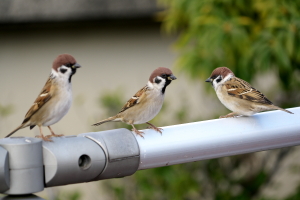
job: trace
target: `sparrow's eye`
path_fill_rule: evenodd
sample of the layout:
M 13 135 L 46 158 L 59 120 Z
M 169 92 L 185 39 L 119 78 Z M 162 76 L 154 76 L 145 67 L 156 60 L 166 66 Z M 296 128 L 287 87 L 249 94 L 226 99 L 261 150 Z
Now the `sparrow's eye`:
M 74 65 L 70 63 L 69 63 L 64 66 L 68 67 L 72 67 Z
M 162 74 L 161 76 L 162 78 L 166 78 L 168 76 L 166 74 Z
M 155 83 L 159 84 L 161 81 L 160 79 L 156 77 L 155 79 Z
M 61 73 L 65 73 L 67 70 L 68 69 L 61 68 L 60 71 Z

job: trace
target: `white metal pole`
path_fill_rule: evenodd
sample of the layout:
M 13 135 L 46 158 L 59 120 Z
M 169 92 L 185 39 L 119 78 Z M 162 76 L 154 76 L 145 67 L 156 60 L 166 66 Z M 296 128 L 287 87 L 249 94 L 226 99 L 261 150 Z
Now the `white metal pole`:
M 300 107 L 289 109 L 295 114 L 289 114 L 282 111 L 273 111 L 260 113 L 250 117 L 242 117 L 210 120 L 206 121 L 163 127 L 162 135 L 154 130 L 144 130 L 144 138 L 136 136 L 140 150 L 140 159 L 139 170 L 196 161 L 234 155 L 254 152 L 272 149 L 298 145 L 300 144 Z
M 53 138 L 53 142 L 43 142 L 39 139 L 21 137 L 0 139 L 0 153 L 3 158 L 0 162 L 0 183 L 5 187 L 0 187 L 0 192 L 13 195 L 28 194 L 43 190 L 44 186 L 48 187 L 76 183 L 94 181 L 104 179 L 128 176 L 139 170 L 215 158 L 285 147 L 300 145 L 300 107 L 289 109 L 296 114 L 290 114 L 280 111 L 274 111 L 257 114 L 251 117 L 243 117 L 213 120 L 163 127 L 163 135 L 153 130 L 145 130 L 144 139 L 127 129 L 118 129 L 57 138 Z

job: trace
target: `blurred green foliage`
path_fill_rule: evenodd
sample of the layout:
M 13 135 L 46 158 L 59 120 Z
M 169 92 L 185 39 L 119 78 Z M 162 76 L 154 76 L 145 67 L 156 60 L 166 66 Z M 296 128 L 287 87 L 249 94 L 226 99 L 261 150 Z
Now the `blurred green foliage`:
M 59 193 L 55 198 L 55 200 L 78 200 L 82 199 L 82 194 L 78 191 L 74 191 L 72 192 L 59 192 Z
M 177 68 L 185 72 L 195 79 L 206 79 L 215 68 L 223 66 L 229 67 L 237 76 L 250 82 L 257 73 L 261 73 L 265 71 L 272 70 L 276 72 L 280 80 L 280 84 L 285 91 L 299 91 L 300 87 L 300 11 L 300 1 L 290 0 L 251 0 L 247 1 L 231 0 L 160 0 L 158 1 L 167 7 L 163 21 L 163 27 L 166 32 L 180 34 L 174 46 L 179 52 Z M 299 104 L 300 97 L 298 96 L 293 104 Z
M 116 115 L 121 109 L 124 103 L 125 104 L 126 102 L 121 100 L 124 100 L 122 99 L 124 95 L 123 90 L 120 88 L 118 88 L 114 91 L 108 91 L 104 92 L 104 95 L 99 96 L 98 103 L 100 107 L 104 107 L 105 108 L 107 113 L 107 117 L 105 118 Z M 130 96 L 129 98 L 131 98 Z
M 13 105 L 9 104 L 8 105 L 4 105 L 0 104 L 0 117 L 4 118 L 8 116 L 13 113 L 14 108 Z
M 13 113 L 14 111 L 14 106 L 11 104 L 7 104 L 5 105 L 0 103 L 0 127 L 3 127 L 5 125 L 7 117 Z M 3 135 L 4 137 L 4 132 Z

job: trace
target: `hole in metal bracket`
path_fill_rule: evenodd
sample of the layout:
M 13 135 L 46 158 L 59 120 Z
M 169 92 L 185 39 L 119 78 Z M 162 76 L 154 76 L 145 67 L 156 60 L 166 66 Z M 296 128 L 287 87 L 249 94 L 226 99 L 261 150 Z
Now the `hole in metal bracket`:
M 84 154 L 80 156 L 78 160 L 78 166 L 83 170 L 88 170 L 86 169 L 90 168 L 91 164 L 91 158 L 87 155 Z

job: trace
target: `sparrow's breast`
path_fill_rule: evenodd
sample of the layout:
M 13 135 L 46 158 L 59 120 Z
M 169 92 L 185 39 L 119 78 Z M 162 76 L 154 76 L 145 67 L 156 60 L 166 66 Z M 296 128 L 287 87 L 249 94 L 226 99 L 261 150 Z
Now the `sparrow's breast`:
M 58 122 L 59 121 L 66 115 L 70 108 L 72 103 L 72 90 L 66 90 L 62 89 L 51 99 L 51 103 L 49 100 L 49 113 L 46 115 L 44 115 L 44 119 L 43 126 L 49 126 Z
M 128 114 L 127 112 L 125 118 L 129 120 L 133 120 L 134 124 L 141 124 L 147 122 L 151 120 L 158 114 L 162 107 L 164 99 L 164 95 L 160 92 L 159 92 L 152 91 L 147 94 L 147 98 L 142 102 L 141 102 L 135 106 L 134 106 L 132 110 L 128 110 Z

